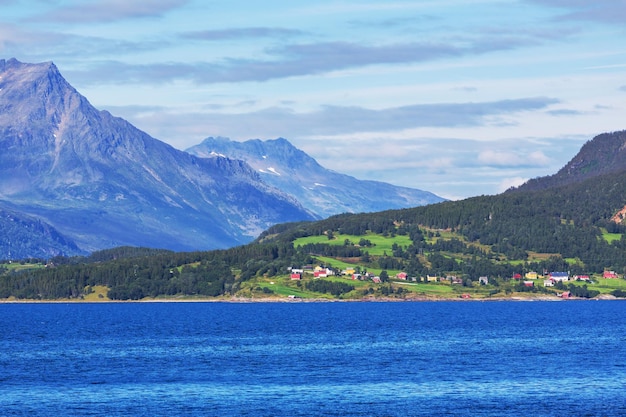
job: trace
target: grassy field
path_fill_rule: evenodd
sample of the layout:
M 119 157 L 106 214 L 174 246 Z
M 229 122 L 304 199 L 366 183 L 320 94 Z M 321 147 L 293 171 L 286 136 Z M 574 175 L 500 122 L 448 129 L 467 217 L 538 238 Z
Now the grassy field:
M 374 268 L 366 267 L 357 263 L 350 263 L 338 260 L 334 258 L 328 257 L 318 256 L 314 257 L 323 265 L 343 270 L 349 268 L 353 268 L 360 265 L 361 271 L 366 270 L 374 274 L 379 275 L 383 269 L 378 268 Z M 388 270 L 389 277 L 394 277 L 398 273 L 402 271 L 397 270 Z
M 622 234 L 616 233 L 610 233 L 605 229 L 603 227 L 602 232 L 602 238 L 610 244 L 614 241 L 618 241 L 622 238 Z
M 369 233 L 363 236 L 359 236 L 340 234 L 336 234 L 331 240 L 325 235 L 304 237 L 294 240 L 293 245 L 296 247 L 311 243 L 323 243 L 333 245 L 344 245 L 346 240 L 346 239 L 356 245 L 357 245 L 362 238 L 370 241 L 373 246 L 363 247 L 362 250 L 369 252 L 370 255 L 381 256 L 386 252 L 388 255 L 392 255 L 392 245 L 395 243 L 402 247 L 408 247 L 412 242 L 408 236 L 401 236 L 387 237 L 380 235 Z
M 6 268 L 10 271 L 19 271 L 35 269 L 41 269 L 45 267 L 45 265 L 41 263 L 31 264 L 33 263 L 26 263 L 12 262 L 10 263 L 4 263 L 0 264 L 0 266 Z
M 84 300 L 87 301 L 110 301 L 110 300 L 107 295 L 108 293 L 109 288 L 105 286 L 94 286 L 92 287 L 91 288 L 92 292 L 86 295 L 85 294 Z
M 592 284 L 584 281 L 577 281 L 567 282 L 579 286 L 587 285 L 588 289 L 592 290 L 596 290 L 603 294 L 608 294 L 617 289 L 621 290 L 626 291 L 626 280 L 622 279 L 614 279 L 594 278 Z

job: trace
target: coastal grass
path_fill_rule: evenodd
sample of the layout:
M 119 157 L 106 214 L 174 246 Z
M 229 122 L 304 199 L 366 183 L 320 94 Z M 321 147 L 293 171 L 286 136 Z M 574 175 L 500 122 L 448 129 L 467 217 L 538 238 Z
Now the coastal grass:
M 101 285 L 97 285 L 90 288 L 92 292 L 90 292 L 84 296 L 84 301 L 88 301 L 92 302 L 99 301 L 110 301 L 108 294 L 109 288 L 105 286 Z
M 571 283 L 575 285 L 580 286 L 587 285 L 588 289 L 596 290 L 603 294 L 608 294 L 615 290 L 621 290 L 626 291 L 626 280 L 620 278 L 616 279 L 594 278 L 592 283 L 581 281 L 572 281 Z
M 264 278 L 255 282 L 251 282 L 252 286 L 251 288 L 265 288 L 272 291 L 270 294 L 260 293 L 262 294 L 255 293 L 256 297 L 260 296 L 266 298 L 271 298 L 277 295 L 283 297 L 293 296 L 305 299 L 316 298 L 326 298 L 330 299 L 334 297 L 327 294 L 318 294 L 306 290 L 300 281 L 291 280 L 288 276 L 277 276 L 269 278 Z M 301 286 L 297 286 L 299 282 Z

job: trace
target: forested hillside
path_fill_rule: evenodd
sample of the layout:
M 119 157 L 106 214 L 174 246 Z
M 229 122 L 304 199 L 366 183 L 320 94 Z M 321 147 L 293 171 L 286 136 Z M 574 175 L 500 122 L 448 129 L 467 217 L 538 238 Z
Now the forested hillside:
M 104 288 L 107 299 L 134 299 L 166 297 L 250 297 L 280 295 L 351 297 L 427 294 L 433 277 L 449 277 L 448 281 L 462 284 L 463 289 L 453 292 L 472 290 L 478 296 L 525 291 L 542 292 L 549 291 L 534 285 L 527 289 L 511 278 L 530 272 L 543 277 L 550 271 L 565 271 L 569 274 L 600 277 L 605 270 L 626 274 L 626 227 L 621 213 L 626 206 L 626 171 L 619 169 L 621 158 L 611 156 L 611 170 L 596 169 L 592 174 L 585 161 L 598 166 L 603 150 L 613 149 L 623 141 L 622 135 L 599 136 L 587 144 L 570 169 L 582 168 L 575 172 L 576 180 L 533 180 L 539 187 L 521 187 L 496 196 L 483 196 L 406 209 L 370 213 L 337 215 L 320 221 L 279 224 L 267 230 L 253 243 L 228 249 L 204 252 L 178 252 L 128 247 L 96 252 L 88 256 L 58 257 L 21 266 L 6 264 L 0 270 L 0 298 L 35 299 L 86 298 L 97 288 Z M 325 268 L 332 277 L 314 284 L 305 273 L 304 282 L 289 282 L 290 271 L 316 267 Z M 338 275 L 343 271 L 355 271 L 358 280 L 348 284 Z M 584 296 L 593 296 L 598 291 L 566 287 Z M 394 282 L 397 275 L 416 284 L 402 286 Z M 626 294 L 626 289 L 616 284 L 611 293 L 620 296 Z
M 521 191 L 494 196 L 485 196 L 409 209 L 360 214 L 343 214 L 320 221 L 283 224 L 270 228 L 252 244 L 219 251 L 181 253 L 123 248 L 112 251 L 97 252 L 89 257 L 55 258 L 48 267 L 19 272 L 7 270 L 0 279 L 0 298 L 74 298 L 84 296 L 95 286 L 107 286 L 110 299 L 131 299 L 180 295 L 213 296 L 270 293 L 270 288 L 257 280 L 288 275 L 290 267 L 300 268 L 306 265 L 326 265 L 337 271 L 351 265 L 360 271 L 374 271 L 384 278 L 380 284 L 361 288 L 362 293 L 388 291 L 385 281 L 393 280 L 394 273 L 402 271 L 417 283 L 426 281 L 427 276 L 459 276 L 466 287 L 475 286 L 481 276 L 489 277 L 492 293 L 520 288 L 507 284 L 513 275 L 530 271 L 567 271 L 571 274 L 600 274 L 606 270 L 626 272 L 626 227 L 609 219 L 626 204 L 626 174 L 616 175 L 597 176 L 581 183 L 540 191 Z M 327 284 L 304 285 L 311 290 L 326 288 Z
M 523 190 L 541 190 L 576 183 L 597 176 L 613 173 L 618 174 L 626 170 L 626 130 L 601 134 L 584 144 L 578 154 L 554 175 L 532 179 L 517 189 Z

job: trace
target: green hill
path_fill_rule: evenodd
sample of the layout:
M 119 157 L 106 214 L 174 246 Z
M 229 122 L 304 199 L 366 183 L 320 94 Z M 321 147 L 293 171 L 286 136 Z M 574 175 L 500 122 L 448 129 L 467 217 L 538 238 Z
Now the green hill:
M 90 257 L 60 258 L 47 268 L 14 270 L 7 268 L 0 276 L 0 298 L 52 299 L 86 297 L 96 285 L 108 288 L 107 298 L 114 299 L 171 298 L 278 298 L 282 297 L 358 299 L 376 297 L 415 298 L 461 297 L 465 293 L 474 298 L 537 295 L 551 296 L 568 291 L 577 296 L 586 298 L 608 293 L 624 296 L 623 279 L 605 280 L 601 278 L 604 271 L 626 272 L 626 229 L 621 212 L 626 205 L 626 171 L 612 171 L 557 185 L 528 189 L 524 187 L 494 196 L 483 196 L 413 208 L 372 213 L 337 215 L 321 221 L 281 224 L 268 229 L 252 244 L 219 251 L 178 253 L 122 250 L 117 256 L 95 254 Z M 568 272 L 570 276 L 590 276 L 593 282 L 568 282 L 549 287 L 543 286 L 544 275 L 556 271 Z M 312 269 L 317 266 L 327 267 L 334 275 L 315 279 Z M 531 286 L 516 278 L 532 272 L 539 273 Z M 302 279 L 291 279 L 290 269 L 303 270 Z M 352 274 L 340 275 L 347 269 L 353 270 L 362 279 L 352 279 Z M 399 272 L 406 273 L 406 279 L 395 279 Z

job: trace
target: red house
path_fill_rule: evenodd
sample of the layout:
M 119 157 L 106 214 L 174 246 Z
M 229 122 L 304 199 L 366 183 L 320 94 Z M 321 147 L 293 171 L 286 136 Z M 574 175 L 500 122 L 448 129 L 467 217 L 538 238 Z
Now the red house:
M 299 273 L 292 273 L 290 277 L 291 277 L 291 280 L 301 280 L 301 274 Z
M 521 280 L 522 279 L 522 275 L 518 273 L 514 273 L 516 274 L 513 274 L 513 279 L 517 280 Z
M 604 271 L 603 274 L 603 278 L 608 279 L 615 279 L 619 278 L 618 274 L 613 271 Z

